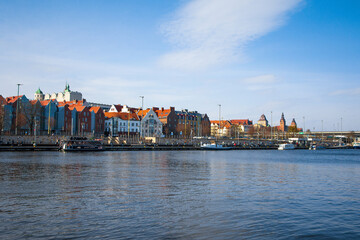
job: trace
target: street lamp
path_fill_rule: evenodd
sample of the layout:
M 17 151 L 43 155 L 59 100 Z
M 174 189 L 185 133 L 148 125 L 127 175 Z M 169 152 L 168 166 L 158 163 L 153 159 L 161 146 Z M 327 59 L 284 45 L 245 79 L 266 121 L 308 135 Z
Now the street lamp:
M 272 110 L 271 112 L 271 127 L 270 125 L 271 131 L 271 141 L 272 139 L 272 124 L 273 126 L 272 117 Z
M 142 126 L 143 112 L 144 98 L 144 96 L 139 96 L 142 100 L 141 114 L 140 127 L 140 137 L 142 137 Z
M 221 104 L 218 104 L 219 108 L 219 138 L 220 138 L 221 124 Z
M 17 94 L 18 98 L 17 100 L 16 115 L 15 134 L 16 136 L 18 133 L 18 120 L 19 104 L 20 99 L 19 96 L 19 89 L 21 85 L 22 85 L 24 84 L 19 84 L 18 82 L 17 87 L 18 85 Z

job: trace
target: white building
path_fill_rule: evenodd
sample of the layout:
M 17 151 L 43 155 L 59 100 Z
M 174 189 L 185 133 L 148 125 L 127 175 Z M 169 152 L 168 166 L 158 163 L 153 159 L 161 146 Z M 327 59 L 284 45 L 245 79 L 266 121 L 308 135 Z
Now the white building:
M 35 92 L 35 99 L 40 101 L 52 99 L 56 99 L 58 102 L 71 101 L 76 100 L 81 101 L 82 99 L 82 93 L 74 91 L 71 91 L 70 88 L 69 84 L 66 84 L 65 90 L 63 92 L 50 94 L 46 94 L 44 95 L 40 88 Z
M 138 135 L 140 132 L 140 120 L 137 114 L 135 113 L 113 112 L 105 112 L 105 118 L 106 116 L 105 125 L 105 132 L 109 132 L 110 136 L 132 135 Z

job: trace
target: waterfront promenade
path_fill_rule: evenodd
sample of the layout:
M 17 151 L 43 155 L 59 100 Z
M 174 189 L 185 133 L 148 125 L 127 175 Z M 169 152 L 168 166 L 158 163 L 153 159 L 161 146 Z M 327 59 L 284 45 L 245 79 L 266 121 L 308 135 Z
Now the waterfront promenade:
M 155 141 L 147 141 L 143 138 L 141 142 L 138 138 L 127 139 L 125 138 L 113 138 L 109 137 L 107 138 L 98 139 L 104 146 L 104 150 L 109 151 L 161 151 L 172 150 L 176 151 L 191 150 L 204 150 L 200 148 L 202 143 L 210 143 L 215 141 L 214 139 L 192 139 L 170 138 L 162 138 L 152 139 Z M 38 136 L 35 140 L 35 136 L 0 136 L 0 151 L 58 151 L 61 142 L 70 138 L 71 137 L 59 136 Z M 242 139 L 220 139 L 215 142 L 228 147 L 232 147 L 232 150 L 276 150 L 281 143 L 288 142 L 290 140 L 260 139 Z M 296 144 L 296 149 L 308 149 L 310 142 L 304 143 Z M 336 142 L 329 141 L 324 143 L 327 148 L 332 148 L 337 147 L 338 143 Z M 346 145 L 341 148 L 347 148 Z

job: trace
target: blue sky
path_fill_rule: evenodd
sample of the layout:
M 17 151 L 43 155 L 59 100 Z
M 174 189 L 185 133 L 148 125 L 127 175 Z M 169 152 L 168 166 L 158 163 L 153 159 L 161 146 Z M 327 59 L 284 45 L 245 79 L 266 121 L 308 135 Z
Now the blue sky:
M 1 0 L 0 5 L 0 69 L 1 95 L 6 96 L 16 95 L 16 83 L 22 83 L 21 92 L 32 98 L 38 86 L 46 93 L 61 92 L 68 81 L 72 90 L 82 92 L 84 98 L 91 102 L 127 104 L 133 106 L 141 106 L 140 94 L 145 96 L 145 106 L 174 106 L 178 109 L 186 108 L 208 114 L 211 119 L 218 119 L 218 103 L 222 105 L 223 119 L 248 118 L 256 122 L 264 112 L 270 122 L 272 112 L 273 125 L 278 124 L 282 111 L 289 124 L 294 117 L 301 128 L 305 124 L 307 129 L 320 130 L 323 119 L 325 130 L 340 130 L 342 121 L 342 130 L 360 130 L 360 113 L 359 109 L 360 91 L 360 2 L 355 0 L 334 1 L 315 0 L 191 0 L 67 1 L 31 1 Z

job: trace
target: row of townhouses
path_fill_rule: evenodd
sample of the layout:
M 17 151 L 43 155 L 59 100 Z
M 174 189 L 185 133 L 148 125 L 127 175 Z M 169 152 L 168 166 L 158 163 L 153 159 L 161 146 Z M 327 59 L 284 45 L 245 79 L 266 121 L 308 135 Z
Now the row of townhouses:
M 132 108 L 125 105 L 110 105 L 87 102 L 82 96 L 80 92 L 71 91 L 69 84 L 66 84 L 65 90 L 59 93 L 45 94 L 39 88 L 35 93 L 33 100 L 29 99 L 24 95 L 4 98 L 0 94 L 0 134 L 15 134 L 30 135 L 37 134 L 86 135 L 91 134 L 95 136 L 107 135 L 114 136 L 133 136 L 135 135 L 147 137 L 176 136 L 185 136 L 189 137 L 200 136 L 210 136 L 210 120 L 206 114 L 201 114 L 196 111 L 183 110 L 177 111 L 173 106 L 167 109 L 154 107 L 146 109 L 136 108 Z

